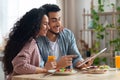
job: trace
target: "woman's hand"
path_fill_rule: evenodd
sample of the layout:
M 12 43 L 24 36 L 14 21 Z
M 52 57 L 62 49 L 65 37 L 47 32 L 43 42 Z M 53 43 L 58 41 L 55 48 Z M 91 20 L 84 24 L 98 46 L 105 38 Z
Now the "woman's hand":
M 56 61 L 50 61 L 52 62 L 48 61 L 47 61 L 45 65 L 45 69 L 50 70 L 50 69 L 54 69 L 58 66 L 57 65 Z
M 62 26 L 61 25 L 60 32 L 63 31 L 64 27 Z
M 44 68 L 36 67 L 36 69 L 35 73 L 37 74 L 42 73 L 46 73 L 48 71 Z

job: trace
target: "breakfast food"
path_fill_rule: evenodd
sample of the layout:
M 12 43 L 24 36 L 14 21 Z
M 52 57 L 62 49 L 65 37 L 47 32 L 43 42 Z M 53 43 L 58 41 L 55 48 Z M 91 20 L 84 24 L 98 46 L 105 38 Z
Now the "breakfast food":
M 66 75 L 75 74 L 77 71 L 73 69 L 72 69 L 60 68 L 62 69 L 57 69 L 55 73 L 56 74 L 61 74 L 64 75 L 62 74 Z
M 107 70 L 111 68 L 107 65 L 103 65 L 99 66 L 99 69 L 102 69 Z
M 103 65 L 99 66 L 90 66 L 86 68 L 81 69 L 87 73 L 98 74 L 100 74 L 105 73 L 110 67 L 107 65 Z
M 101 74 L 106 72 L 106 70 L 100 69 L 92 69 L 88 70 L 88 73 L 97 74 Z
M 97 66 L 90 66 L 88 67 L 80 69 L 83 71 L 87 71 L 91 69 L 97 69 L 99 67 Z
M 62 69 L 57 69 L 57 72 L 72 72 L 74 70 L 72 69 L 60 68 Z

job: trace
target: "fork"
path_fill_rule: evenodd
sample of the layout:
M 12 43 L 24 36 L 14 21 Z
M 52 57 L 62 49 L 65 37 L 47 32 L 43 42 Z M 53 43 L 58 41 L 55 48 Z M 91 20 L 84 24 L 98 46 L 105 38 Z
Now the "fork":
M 54 75 L 56 73 L 54 72 L 52 73 L 47 73 L 40 77 L 43 78 L 48 77 Z

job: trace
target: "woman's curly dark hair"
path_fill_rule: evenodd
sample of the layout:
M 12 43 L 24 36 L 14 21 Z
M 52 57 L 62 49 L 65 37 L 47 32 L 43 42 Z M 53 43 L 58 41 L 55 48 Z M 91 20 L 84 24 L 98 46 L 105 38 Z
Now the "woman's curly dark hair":
M 13 58 L 17 55 L 26 43 L 27 42 L 31 39 L 36 37 L 38 35 L 40 28 L 42 19 L 45 14 L 45 12 L 43 8 L 38 8 L 40 9 L 34 8 L 33 9 L 26 13 L 20 20 L 15 23 L 13 27 L 11 33 L 10 31 L 9 37 L 7 43 L 5 47 L 3 61 L 3 66 L 5 74 L 7 75 L 11 73 L 12 73 L 13 69 L 12 62 Z

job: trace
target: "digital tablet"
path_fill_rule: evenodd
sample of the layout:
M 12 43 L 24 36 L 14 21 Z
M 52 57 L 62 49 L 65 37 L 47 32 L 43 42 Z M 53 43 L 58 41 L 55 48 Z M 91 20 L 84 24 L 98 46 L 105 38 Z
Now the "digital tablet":
M 97 57 L 99 55 L 104 52 L 107 48 L 105 48 L 103 49 L 95 55 L 84 61 L 79 65 L 76 67 L 79 67 L 86 63 L 90 60 Z

